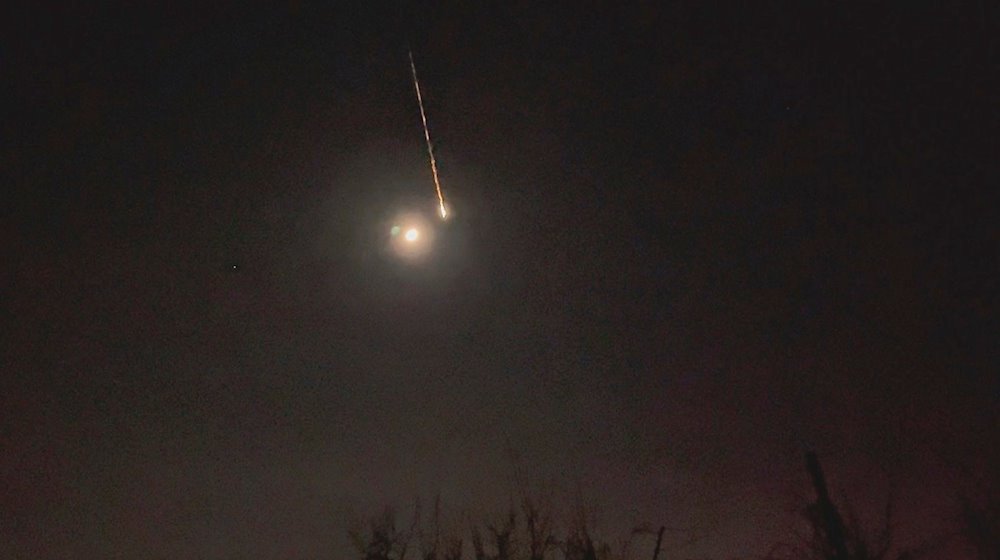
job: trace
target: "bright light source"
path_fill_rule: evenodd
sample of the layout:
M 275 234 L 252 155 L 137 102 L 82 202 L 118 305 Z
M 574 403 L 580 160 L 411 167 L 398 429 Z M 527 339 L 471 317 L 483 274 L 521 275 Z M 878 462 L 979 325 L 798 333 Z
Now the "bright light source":
M 389 230 L 388 247 L 395 255 L 407 261 L 418 262 L 428 255 L 433 246 L 436 232 L 434 225 L 423 213 L 412 211 L 402 211 L 390 222 L 392 226 Z

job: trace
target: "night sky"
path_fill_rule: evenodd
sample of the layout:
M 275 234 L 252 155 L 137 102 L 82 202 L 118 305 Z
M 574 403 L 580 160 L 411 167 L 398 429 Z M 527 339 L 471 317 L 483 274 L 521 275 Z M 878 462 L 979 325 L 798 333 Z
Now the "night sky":
M 952 531 L 956 498 L 999 482 L 998 197 L 997 10 L 986 2 L 937 9 L 852 6 L 845 2 L 760 3 L 652 2 L 594 8 L 534 2 L 290 4 L 275 8 L 85 8 L 6 8 L 0 50 L 3 202 L 0 226 L 0 557 L 13 558 L 347 558 L 350 519 L 441 494 L 446 510 L 474 517 L 502 512 L 516 487 L 527 486 L 566 503 L 582 500 L 609 534 L 641 523 L 670 526 L 664 545 L 671 558 L 747 556 L 789 538 L 811 493 L 802 453 L 816 450 L 835 490 L 863 512 L 877 507 L 894 487 L 901 538 Z M 425 212 L 438 229 L 426 258 L 405 261 L 387 249 L 392 219 L 404 209 Z M 406 55 L 413 48 L 451 220 L 433 221 L 436 201 Z

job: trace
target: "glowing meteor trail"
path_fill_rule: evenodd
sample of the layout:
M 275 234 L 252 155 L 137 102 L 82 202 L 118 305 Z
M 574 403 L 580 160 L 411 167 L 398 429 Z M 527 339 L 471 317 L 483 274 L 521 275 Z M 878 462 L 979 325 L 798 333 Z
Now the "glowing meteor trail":
M 441 219 L 447 218 L 447 213 L 439 181 L 435 157 L 433 152 L 432 143 L 429 135 L 429 131 L 420 88 L 414 61 L 411 50 L 409 53 L 409 57 L 413 79 L 420 111 L 430 164 L 437 195 L 439 200 L 439 208 Z

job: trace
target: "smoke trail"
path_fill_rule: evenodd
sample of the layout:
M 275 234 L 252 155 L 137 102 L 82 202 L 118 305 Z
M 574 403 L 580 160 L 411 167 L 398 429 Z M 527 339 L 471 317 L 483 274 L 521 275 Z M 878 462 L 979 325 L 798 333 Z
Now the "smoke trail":
M 434 155 L 421 93 L 414 61 L 411 50 L 409 52 L 409 57 L 414 84 L 418 101 L 429 158 L 434 182 L 437 195 L 439 199 L 439 208 L 442 219 L 446 218 L 447 214 L 439 181 L 436 163 Z

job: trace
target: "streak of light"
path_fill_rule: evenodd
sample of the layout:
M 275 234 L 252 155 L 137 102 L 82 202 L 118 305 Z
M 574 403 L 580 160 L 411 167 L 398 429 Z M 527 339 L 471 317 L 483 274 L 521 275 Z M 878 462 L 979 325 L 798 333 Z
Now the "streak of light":
M 430 137 L 428 125 L 420 88 L 414 61 L 411 50 L 409 52 L 409 57 L 413 79 L 419 106 L 426 144 L 433 178 L 439 202 L 439 212 L 442 219 L 447 218 L 447 213 L 439 180 L 436 162 Z

